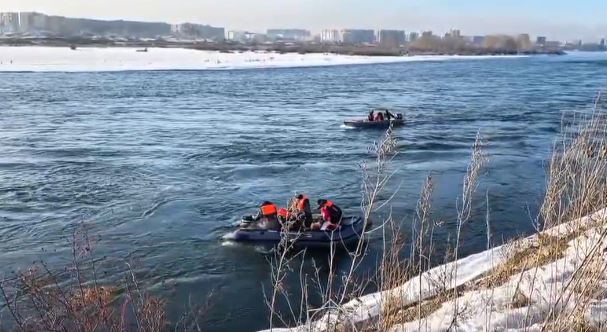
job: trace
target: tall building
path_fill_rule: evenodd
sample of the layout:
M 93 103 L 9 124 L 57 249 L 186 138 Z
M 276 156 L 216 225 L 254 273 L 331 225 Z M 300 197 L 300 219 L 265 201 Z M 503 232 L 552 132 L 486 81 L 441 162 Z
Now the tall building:
M 83 36 L 121 37 L 132 38 L 157 38 L 161 36 L 167 36 L 171 34 L 190 38 L 203 39 L 223 40 L 225 36 L 224 28 L 213 27 L 206 25 L 187 23 L 175 25 L 159 22 L 143 22 L 118 20 L 114 21 L 61 17 L 63 16 L 50 16 L 34 12 L 21 12 L 19 13 L 0 13 L 0 33 L 8 31 L 7 25 L 16 32 L 64 37 Z
M 246 38 L 245 37 L 247 33 L 246 31 L 228 31 L 227 36 L 227 40 L 241 42 L 245 41 Z
M 9 12 L 7 13 L 0 13 L 0 34 L 13 33 L 19 32 L 19 14 L 15 12 Z
M 454 38 L 458 38 L 457 39 L 461 38 L 461 31 L 458 29 L 452 29 L 450 32 L 450 36 Z
M 311 39 L 311 35 L 310 31 L 302 29 L 268 29 L 267 34 L 268 38 L 275 40 L 296 41 L 306 41 Z
M 340 42 L 342 41 L 341 36 L 339 30 L 333 29 L 325 29 L 321 31 L 320 40 L 321 42 L 328 43 L 335 43 Z
M 25 12 L 20 12 L 19 15 L 19 31 L 22 32 L 29 32 L 30 28 L 30 23 L 31 19 L 30 18 L 32 14 L 33 13 Z
M 422 33 L 422 37 L 427 37 L 425 38 L 431 37 L 433 36 L 433 32 L 431 31 L 425 31 L 423 32 Z
M 386 47 L 398 47 L 404 44 L 406 40 L 405 35 L 405 31 L 399 30 L 380 30 L 379 35 L 379 42 L 381 46 Z
M 547 38 L 543 36 L 538 36 L 536 40 L 536 45 L 541 46 L 545 46 L 546 44 Z
M 185 23 L 181 24 L 172 26 L 171 31 L 174 35 L 185 38 L 201 39 L 214 40 L 223 40 L 225 37 L 225 29 L 223 28 L 212 27 L 208 25 L 204 25 L 189 23 Z
M 605 38 L 602 38 L 600 41 L 600 46 L 601 48 L 605 48 L 606 44 L 606 42 Z
M 518 49 L 521 50 L 527 50 L 532 48 L 532 46 L 531 39 L 529 34 L 519 34 L 516 40 Z
M 29 33 L 45 32 L 48 31 L 47 22 L 47 15 L 42 14 L 35 12 L 19 12 L 19 27 L 20 32 Z
M 408 41 L 411 42 L 415 42 L 419 37 L 419 33 L 415 32 L 410 32 L 412 33 L 409 33 Z
M 342 31 L 342 39 L 344 43 L 353 44 L 368 44 L 375 43 L 376 39 L 375 38 L 375 34 L 374 30 L 362 29 L 346 29 Z

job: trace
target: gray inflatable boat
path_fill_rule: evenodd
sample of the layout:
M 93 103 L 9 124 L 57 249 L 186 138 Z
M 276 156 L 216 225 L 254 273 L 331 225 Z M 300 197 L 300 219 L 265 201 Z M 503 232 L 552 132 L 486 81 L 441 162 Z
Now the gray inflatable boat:
M 281 237 L 285 236 L 297 246 L 314 247 L 321 247 L 342 244 L 348 244 L 357 242 L 361 237 L 364 231 L 365 226 L 361 217 L 347 217 L 342 220 L 340 227 L 334 231 L 324 231 L 320 230 L 297 232 L 283 232 L 253 228 L 241 228 L 222 237 L 225 240 L 237 242 L 262 243 L 270 243 L 277 244 L 281 241 Z
M 395 127 L 404 125 L 405 121 L 401 118 L 402 119 L 395 119 L 379 121 L 369 121 L 365 119 L 353 120 L 348 120 L 344 121 L 344 125 L 348 127 L 355 128 L 371 128 L 386 129 L 390 127 L 390 126 Z

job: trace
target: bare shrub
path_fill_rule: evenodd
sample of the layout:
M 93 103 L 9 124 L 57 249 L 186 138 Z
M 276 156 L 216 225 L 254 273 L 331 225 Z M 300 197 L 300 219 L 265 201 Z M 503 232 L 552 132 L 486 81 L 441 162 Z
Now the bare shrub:
M 5 303 L 5 308 L 13 319 L 13 328 L 22 331 L 116 331 L 135 330 L 149 332 L 163 331 L 167 324 L 164 301 L 141 291 L 132 271 L 127 273 L 123 287 L 119 289 L 113 285 L 101 285 L 96 278 L 97 274 L 91 247 L 91 241 L 83 228 L 78 228 L 73 235 L 73 256 L 72 264 L 65 275 L 53 272 L 42 262 L 36 264 L 11 279 L 4 279 L 0 284 L 0 293 Z

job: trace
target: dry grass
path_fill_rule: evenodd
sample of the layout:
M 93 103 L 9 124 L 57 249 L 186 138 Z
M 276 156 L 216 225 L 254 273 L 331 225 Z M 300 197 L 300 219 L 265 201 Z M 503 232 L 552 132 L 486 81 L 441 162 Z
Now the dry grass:
M 129 265 L 122 284 L 103 284 L 98 280 L 92 244 L 84 227 L 79 227 L 73 232 L 72 247 L 72 264 L 60 272 L 54 272 L 41 262 L 35 264 L 12 279 L 5 279 L 0 282 L 0 298 L 3 303 L 1 308 L 3 316 L 0 322 L 0 330 L 39 331 L 68 331 L 89 332 L 100 331 L 117 332 L 130 331 L 157 332 L 167 330 L 168 324 L 165 308 L 165 301 L 142 290 Z M 184 319 L 178 331 L 200 330 L 197 318 L 190 320 Z
M 164 302 L 158 298 L 143 294 L 135 289 L 121 297 L 117 289 L 112 286 L 102 286 L 92 281 L 70 284 L 64 286 L 56 282 L 52 273 L 37 265 L 20 274 L 18 278 L 9 281 L 5 281 L 0 285 L 0 289 L 8 310 L 12 316 L 15 329 L 25 331 L 122 331 L 135 329 L 139 331 L 162 331 L 166 326 L 166 316 L 164 308 Z M 131 320 L 130 315 L 136 317 Z
M 514 295 L 511 303 L 511 307 L 514 308 L 520 308 L 527 307 L 531 304 L 531 300 L 524 294 L 519 290 L 517 290 Z
M 510 256 L 506 261 L 495 268 L 479 279 L 476 283 L 477 288 L 492 288 L 500 286 L 508 282 L 510 278 L 524 271 L 545 265 L 564 257 L 566 251 L 568 247 L 569 237 L 558 237 L 542 234 L 538 234 L 537 242 L 521 249 L 516 248 L 512 250 Z
M 567 264 L 560 260 L 573 250 L 577 268 L 569 280 L 563 280 L 561 286 L 551 287 L 545 300 L 552 304 L 541 330 L 554 331 L 594 331 L 598 328 L 588 323 L 585 318 L 590 304 L 597 299 L 604 299 L 607 295 L 603 284 L 607 277 L 607 265 L 602 257 L 607 241 L 606 219 L 592 220 L 581 227 L 575 224 L 559 231 L 541 232 L 555 226 L 587 215 L 607 206 L 607 117 L 598 108 L 600 97 L 595 106 L 595 110 L 589 118 L 577 119 L 563 129 L 563 135 L 555 144 L 549 170 L 546 195 L 536 222 L 538 234 L 534 241 L 513 241 L 505 263 L 501 264 L 463 289 L 452 290 L 452 297 L 437 297 L 423 300 L 407 307 L 402 306 L 398 296 L 386 299 L 382 310 L 386 327 L 423 319 L 449 301 L 453 303 L 454 318 L 450 328 L 457 328 L 460 315 L 458 296 L 463 290 L 492 289 L 501 286 L 518 276 L 516 287 L 510 304 L 511 308 L 528 308 L 528 316 L 533 304 L 531 300 L 535 287 L 545 288 L 545 285 L 535 285 L 538 269 L 549 265 L 555 275 Z M 463 193 L 459 206 L 457 238 L 470 215 L 466 201 L 475 185 L 465 180 Z M 466 179 L 477 179 L 482 162 L 482 154 L 474 152 Z M 530 277 L 531 294 L 524 294 L 520 287 L 525 270 Z M 587 242 L 588 231 L 600 232 L 590 244 L 578 245 L 579 238 Z M 453 252 L 457 260 L 459 240 Z M 443 284 L 452 284 L 453 280 L 444 280 Z M 491 322 L 487 321 L 487 328 L 491 329 Z M 457 275 L 457 271 L 451 271 L 451 275 Z
M 423 323 L 423 319 L 429 316 L 438 310 L 446 303 L 453 300 L 453 292 L 445 291 L 435 296 L 427 298 L 420 302 L 404 305 L 402 301 L 402 297 L 397 295 L 388 296 L 382 304 L 382 316 L 379 322 L 379 328 L 376 330 L 385 331 L 394 326 L 410 322 L 419 321 Z M 460 292 L 464 291 L 465 287 L 462 286 L 457 289 Z
M 548 322 L 544 324 L 543 330 L 549 332 L 568 332 L 572 331 L 579 332 L 599 332 L 604 331 L 604 328 L 595 326 L 589 323 L 584 319 L 580 317 L 576 317 L 575 319 L 567 322 L 564 325 L 562 321 L 554 321 Z

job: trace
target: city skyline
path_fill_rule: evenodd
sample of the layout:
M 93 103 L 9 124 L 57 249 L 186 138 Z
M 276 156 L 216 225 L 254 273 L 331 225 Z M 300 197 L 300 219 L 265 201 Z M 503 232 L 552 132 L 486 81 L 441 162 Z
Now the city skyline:
M 126 1 L 107 0 L 101 3 L 85 3 L 73 0 L 0 0 L 0 11 L 35 11 L 53 15 L 102 19 L 115 19 L 168 22 L 173 23 L 189 22 L 222 26 L 229 30 L 246 30 L 260 33 L 273 28 L 298 28 L 307 29 L 318 35 L 323 29 L 335 28 L 400 29 L 408 31 L 421 31 L 430 30 L 441 33 L 457 28 L 467 35 L 478 35 L 502 33 L 515 35 L 521 33 L 546 36 L 550 39 L 563 40 L 581 39 L 595 42 L 607 35 L 607 26 L 596 13 L 607 12 L 607 4 L 596 0 L 589 0 L 582 4 L 560 0 L 549 2 L 543 0 L 525 4 L 523 0 L 503 1 L 489 4 L 476 0 L 463 1 L 456 3 L 445 0 L 415 0 L 398 3 L 386 0 L 372 2 L 336 0 L 329 2 L 322 2 L 317 0 L 295 1 L 287 5 L 277 0 L 267 0 L 262 3 L 240 0 L 226 0 L 219 3 L 198 3 L 183 0 L 175 2 L 134 0 Z

